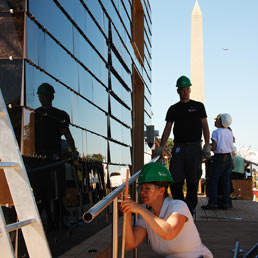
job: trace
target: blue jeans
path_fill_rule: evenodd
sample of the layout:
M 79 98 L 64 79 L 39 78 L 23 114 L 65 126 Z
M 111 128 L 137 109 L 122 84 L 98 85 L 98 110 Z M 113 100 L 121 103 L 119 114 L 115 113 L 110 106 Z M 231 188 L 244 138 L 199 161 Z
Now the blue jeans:
M 230 184 L 232 169 L 232 158 L 230 153 L 226 154 L 216 154 L 212 157 L 211 166 L 211 172 L 209 180 L 209 205 L 216 207 L 217 207 L 218 203 L 218 183 L 221 176 L 222 185 L 222 189 L 223 207 L 229 207 L 230 197 Z

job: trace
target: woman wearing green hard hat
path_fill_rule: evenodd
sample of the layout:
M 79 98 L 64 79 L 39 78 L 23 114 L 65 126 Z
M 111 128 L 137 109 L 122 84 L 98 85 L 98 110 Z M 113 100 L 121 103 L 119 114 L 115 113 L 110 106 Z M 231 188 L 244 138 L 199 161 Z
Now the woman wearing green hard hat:
M 184 201 L 167 198 L 167 186 L 174 181 L 168 169 L 159 162 L 145 164 L 141 171 L 138 182 L 138 188 L 141 200 L 146 205 L 150 206 L 151 210 L 146 209 L 143 205 L 138 204 L 132 200 L 124 200 L 121 205 L 122 211 L 127 214 L 125 244 L 126 250 L 136 249 L 145 238 L 147 234 L 152 248 L 155 253 L 163 257 L 174 258 L 190 258 L 205 257 L 209 258 L 214 257 L 207 247 L 202 244 L 198 231 L 195 225 L 190 211 Z M 134 227 L 131 224 L 132 213 L 139 214 L 139 219 Z

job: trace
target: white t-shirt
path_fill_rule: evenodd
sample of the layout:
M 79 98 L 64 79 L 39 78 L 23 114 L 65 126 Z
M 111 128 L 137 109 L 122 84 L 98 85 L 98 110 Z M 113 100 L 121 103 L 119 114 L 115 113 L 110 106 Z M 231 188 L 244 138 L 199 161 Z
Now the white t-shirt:
M 214 153 L 232 153 L 234 149 L 233 140 L 233 136 L 232 131 L 226 128 L 218 128 L 212 132 L 212 136 L 211 139 L 215 141 L 216 141 L 217 146 L 215 150 L 214 149 Z
M 213 256 L 207 247 L 203 245 L 200 238 L 199 233 L 195 225 L 191 214 L 185 202 L 178 200 L 171 200 L 166 198 L 163 203 L 160 213 L 159 217 L 166 220 L 171 214 L 176 213 L 184 215 L 187 219 L 181 231 L 174 239 L 170 240 L 166 240 L 157 235 L 145 221 L 140 215 L 136 225 L 144 227 L 147 231 L 151 246 L 154 252 L 167 258 L 197 258 L 202 256 L 206 258 L 212 258 Z

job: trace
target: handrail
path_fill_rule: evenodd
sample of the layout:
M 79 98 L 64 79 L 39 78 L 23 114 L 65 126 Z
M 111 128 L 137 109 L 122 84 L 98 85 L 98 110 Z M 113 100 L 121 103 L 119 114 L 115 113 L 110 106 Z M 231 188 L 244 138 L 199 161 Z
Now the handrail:
M 57 167 L 58 166 L 59 166 L 68 161 L 69 160 L 62 160 L 60 161 L 56 161 L 58 162 L 48 164 L 43 166 L 30 169 L 26 172 L 28 172 L 28 174 L 39 172 L 41 172 L 48 169 Z
M 258 166 L 258 163 L 252 162 L 253 161 L 248 161 L 249 164 L 253 165 Z
M 103 199 L 96 204 L 86 212 L 83 214 L 82 218 L 84 222 L 89 223 L 93 221 L 96 217 L 100 213 L 108 206 L 113 202 L 115 198 L 117 198 L 119 194 L 123 191 L 125 187 L 125 183 L 122 184 L 122 185 L 117 188 L 108 195 Z M 136 181 L 137 177 L 138 178 L 141 171 L 141 170 L 130 177 L 129 181 L 129 185 Z M 156 162 L 160 157 L 161 156 L 156 156 L 149 162 Z

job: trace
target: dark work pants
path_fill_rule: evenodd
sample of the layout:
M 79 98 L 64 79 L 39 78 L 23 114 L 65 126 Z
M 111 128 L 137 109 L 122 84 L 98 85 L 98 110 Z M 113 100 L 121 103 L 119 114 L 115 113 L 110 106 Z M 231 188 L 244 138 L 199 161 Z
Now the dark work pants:
M 201 176 L 202 172 L 201 166 L 202 162 L 201 157 L 202 159 L 202 151 L 200 142 L 194 142 L 190 143 L 175 143 L 172 152 L 172 157 L 170 161 L 170 170 L 171 174 L 174 179 L 174 183 L 170 185 L 171 192 L 174 199 L 178 199 L 182 200 L 186 202 L 191 212 L 193 213 L 198 201 L 197 193 L 199 180 Z M 185 199 L 184 197 L 183 188 L 184 180 L 186 180 L 187 188 L 187 194 Z
M 222 188 L 222 206 L 227 207 L 229 207 L 230 199 L 230 185 L 232 169 L 232 158 L 230 153 L 228 154 L 218 155 L 214 155 L 213 160 L 211 167 L 211 172 L 209 186 L 209 204 L 213 206 L 218 206 L 218 186 L 219 180 L 221 180 Z

